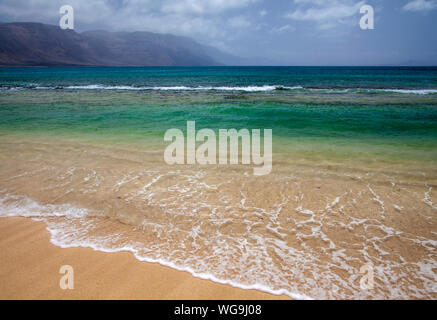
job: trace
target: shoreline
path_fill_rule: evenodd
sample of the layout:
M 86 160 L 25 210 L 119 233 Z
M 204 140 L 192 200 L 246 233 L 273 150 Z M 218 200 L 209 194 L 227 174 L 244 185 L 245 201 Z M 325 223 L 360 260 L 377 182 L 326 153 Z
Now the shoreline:
M 143 262 L 136 259 L 132 253 L 128 252 L 105 253 L 89 248 L 61 248 L 54 245 L 50 242 L 50 234 L 46 229 L 45 223 L 21 217 L 6 217 L 0 219 L 0 278 L 0 299 L 134 299 L 167 300 L 171 299 L 216 300 L 232 299 L 241 300 L 269 300 L 278 299 L 287 300 L 291 298 L 285 295 L 278 296 L 255 290 L 246 290 L 194 277 L 187 272 L 177 270 L 154 263 Z M 72 265 L 74 272 L 74 290 L 62 290 L 58 284 L 62 276 L 58 270 L 64 265 Z

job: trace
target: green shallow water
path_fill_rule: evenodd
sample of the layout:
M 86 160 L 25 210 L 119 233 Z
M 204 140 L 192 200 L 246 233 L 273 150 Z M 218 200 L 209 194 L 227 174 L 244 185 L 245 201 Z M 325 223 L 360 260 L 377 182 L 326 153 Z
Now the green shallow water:
M 112 144 L 124 143 L 147 147 L 159 151 L 166 147 L 162 139 L 166 130 L 172 128 L 185 130 L 187 121 L 196 121 L 196 128 L 227 129 L 273 129 L 273 152 L 311 158 L 372 159 L 413 160 L 433 163 L 437 155 L 437 95 L 432 92 L 437 86 L 437 68 L 236 68 L 224 67 L 220 68 L 49 68 L 15 69 L 7 68 L 0 70 L 0 135 L 36 136 L 93 141 Z M 270 89 L 272 85 L 280 86 L 278 90 Z M 380 90 L 395 89 L 400 92 Z
M 163 139 L 166 130 L 172 128 L 186 129 L 186 121 L 196 121 L 196 129 L 208 128 L 215 129 L 273 129 L 273 150 L 280 153 L 293 152 L 308 156 L 324 154 L 329 157 L 345 157 L 376 156 L 398 158 L 416 158 L 431 161 L 437 157 L 437 102 L 421 97 L 411 97 L 409 103 L 404 103 L 395 97 L 387 104 L 358 104 L 346 102 L 310 103 L 301 100 L 309 97 L 297 97 L 291 94 L 283 94 L 272 102 L 269 94 L 250 93 L 245 95 L 244 101 L 230 101 L 226 95 L 190 94 L 186 94 L 181 98 L 174 94 L 141 93 L 97 91 L 83 92 L 53 91 L 29 91 L 0 92 L 0 135 L 18 134 L 34 136 L 38 135 L 61 138 L 95 140 L 104 143 L 131 143 L 152 145 L 157 149 L 165 147 Z M 414 104 L 414 98 L 420 102 Z

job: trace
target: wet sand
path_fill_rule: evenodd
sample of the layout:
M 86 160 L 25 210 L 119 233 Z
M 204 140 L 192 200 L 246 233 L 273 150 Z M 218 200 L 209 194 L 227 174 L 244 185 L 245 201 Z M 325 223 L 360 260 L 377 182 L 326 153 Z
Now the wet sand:
M 0 299 L 290 299 L 286 296 L 276 296 L 254 290 L 245 290 L 196 278 L 189 274 L 156 264 L 141 262 L 134 258 L 132 254 L 127 252 L 113 253 L 105 253 L 86 248 L 60 248 L 50 244 L 50 234 L 45 229 L 45 224 L 26 218 L 12 217 L 0 219 Z M 58 284 L 62 276 L 58 271 L 62 265 L 71 265 L 74 270 L 74 290 L 62 290 Z
M 230 281 L 237 285 L 264 287 L 268 290 L 286 291 L 291 298 L 342 299 L 435 299 L 434 287 L 437 282 L 435 217 L 437 189 L 434 164 L 428 167 L 409 162 L 394 165 L 390 162 L 369 163 L 366 167 L 359 161 L 323 161 L 275 158 L 275 171 L 262 179 L 252 176 L 252 167 L 169 167 L 162 164 L 162 153 L 143 152 L 141 147 L 58 140 L 51 141 L 36 137 L 32 139 L 1 139 L 0 165 L 0 217 L 35 217 L 44 222 L 10 218 L 1 218 L 0 238 L 2 245 L 0 260 L 1 298 L 59 298 L 248 299 L 277 298 L 260 292 L 242 290 L 193 277 L 207 274 L 210 278 Z M 59 268 L 63 265 L 72 265 L 76 273 L 76 289 L 66 292 L 59 289 Z M 364 264 L 375 268 L 375 288 L 369 292 L 360 288 L 361 268 Z M 140 261 L 159 261 L 176 269 Z M 96 248 L 99 252 L 82 247 Z

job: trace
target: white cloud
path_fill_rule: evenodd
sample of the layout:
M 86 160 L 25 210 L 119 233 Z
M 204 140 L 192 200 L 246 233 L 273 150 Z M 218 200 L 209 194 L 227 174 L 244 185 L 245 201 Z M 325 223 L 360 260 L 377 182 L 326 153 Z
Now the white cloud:
M 267 15 L 268 14 L 267 10 L 264 9 L 260 11 L 259 14 L 262 18 L 263 17 Z
M 407 11 L 420 12 L 424 12 L 435 9 L 437 8 L 437 1 L 433 0 L 415 0 L 407 3 L 403 8 L 403 10 Z
M 245 7 L 250 4 L 258 0 L 165 0 L 162 6 L 162 11 L 170 13 L 182 13 L 205 14 L 211 14 L 213 15 L 222 12 L 226 10 L 240 8 Z
M 295 28 L 288 24 L 284 25 L 280 27 L 276 27 L 272 29 L 272 32 L 275 33 L 282 33 L 286 31 L 295 31 Z
M 303 21 L 315 23 L 321 29 L 326 29 L 333 28 L 339 25 L 346 24 L 355 24 L 354 21 L 358 24 L 359 19 L 352 20 L 354 17 L 358 15 L 360 9 L 365 3 L 365 1 L 343 0 L 293 0 L 296 7 L 295 10 L 286 14 L 287 18 L 299 21 Z
M 246 20 L 248 19 L 242 16 L 236 16 L 238 17 L 233 17 L 228 20 L 228 25 L 234 28 L 238 28 L 239 29 L 243 28 L 247 28 L 251 26 L 251 25 L 250 21 Z

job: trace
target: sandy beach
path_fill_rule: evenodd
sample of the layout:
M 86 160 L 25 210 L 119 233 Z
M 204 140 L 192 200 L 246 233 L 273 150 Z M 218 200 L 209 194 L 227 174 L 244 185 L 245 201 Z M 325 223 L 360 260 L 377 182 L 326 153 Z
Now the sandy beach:
M 186 272 L 181 272 L 160 265 L 137 261 L 129 252 L 115 253 L 108 253 L 98 252 L 88 248 L 71 248 L 65 249 L 54 246 L 50 242 L 50 235 L 45 229 L 45 224 L 27 218 L 13 217 L 0 219 L 0 299 L 288 299 L 288 296 L 276 296 L 253 290 L 245 290 L 215 283 L 211 281 L 194 278 Z M 62 265 L 71 265 L 74 270 L 74 290 L 62 290 L 58 284 L 62 276 L 58 271 Z

